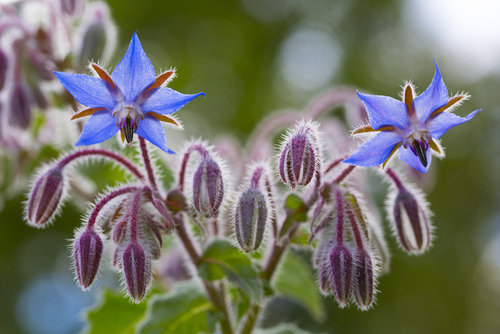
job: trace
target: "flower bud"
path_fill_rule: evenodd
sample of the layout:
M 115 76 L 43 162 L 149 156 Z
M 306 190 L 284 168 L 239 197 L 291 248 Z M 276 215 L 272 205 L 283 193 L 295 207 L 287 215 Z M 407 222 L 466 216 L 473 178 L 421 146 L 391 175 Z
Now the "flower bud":
M 193 186 L 193 203 L 196 210 L 201 213 L 207 213 L 215 218 L 218 216 L 219 211 L 218 211 L 223 199 L 224 189 L 221 170 L 218 164 L 212 158 L 203 158 L 194 175 Z
M 354 295 L 356 303 L 362 310 L 367 310 L 371 305 L 373 300 L 374 294 L 374 275 L 373 264 L 371 258 L 369 254 L 364 248 L 360 250 L 356 251 L 354 259 Z
M 31 97 L 29 92 L 25 85 L 21 84 L 16 84 L 11 92 L 9 101 L 10 110 L 9 121 L 11 125 L 19 127 L 25 130 L 29 126 L 31 119 Z
M 246 252 L 252 252 L 258 249 L 263 240 L 268 213 L 265 197 L 258 189 L 248 189 L 240 196 L 238 204 L 235 211 L 235 232 L 239 245 Z
M 167 208 L 174 214 L 180 211 L 184 211 L 187 210 L 188 206 L 186 200 L 186 199 L 182 192 L 177 189 L 173 189 L 168 192 L 166 202 Z
M 127 288 L 129 295 L 134 302 L 139 303 L 144 297 L 151 278 L 151 270 L 150 272 L 151 263 L 142 247 L 137 242 L 131 242 L 126 248 L 123 253 L 122 264 Z
M 41 227 L 45 227 L 55 216 L 61 204 L 65 187 L 64 177 L 61 169 L 55 167 L 50 169 L 41 176 L 35 183 L 26 206 L 26 218 L 29 225 L 40 228 Z
M 313 179 L 315 172 L 318 168 L 320 160 L 318 142 L 316 132 L 317 125 L 310 122 L 301 122 L 296 126 L 294 130 L 290 132 L 284 142 L 279 162 L 279 173 L 283 182 L 293 188 L 304 186 L 308 184 Z
M 336 245 L 332 250 L 330 254 L 330 261 L 331 271 L 330 282 L 332 283 L 331 288 L 341 308 L 345 307 L 349 302 L 351 295 L 353 263 L 352 255 L 348 248 L 344 245 Z
M 103 242 L 97 233 L 93 230 L 85 230 L 79 237 L 75 238 L 73 249 L 74 253 L 74 259 L 76 275 L 80 285 L 84 290 L 89 288 L 95 278 L 98 271 L 103 250 Z
M 405 188 L 401 188 L 396 195 L 392 212 L 392 217 L 393 227 L 401 247 L 411 254 L 420 254 L 427 250 L 430 246 L 432 237 L 431 232 L 431 226 L 428 217 L 426 205 L 421 202 L 417 197 Z
M 322 236 L 314 254 L 313 263 L 317 270 L 318 280 L 318 284 L 320 292 L 325 296 L 332 295 L 330 276 L 331 276 L 331 265 L 329 259 L 331 248 L 331 244 L 329 240 Z

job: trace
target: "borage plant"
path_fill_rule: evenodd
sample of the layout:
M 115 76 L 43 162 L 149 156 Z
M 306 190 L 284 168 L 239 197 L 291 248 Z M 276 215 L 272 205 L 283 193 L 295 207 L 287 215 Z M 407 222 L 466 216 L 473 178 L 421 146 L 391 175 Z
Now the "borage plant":
M 389 255 L 380 224 L 366 185 L 366 169 L 355 166 L 377 167 L 383 177 L 391 183 L 387 205 L 393 231 L 402 249 L 410 254 L 422 254 L 432 243 L 431 213 L 421 191 L 407 181 L 393 168 L 386 166 L 392 155 L 399 149 L 399 158 L 420 172 L 428 171 L 432 153 L 443 156 L 443 150 L 438 140 L 448 129 L 471 119 L 477 111 L 462 119 L 449 111 L 468 98 L 466 94 L 449 97 L 437 66 L 435 76 L 429 88 L 418 97 L 410 84 L 405 85 L 402 102 L 387 97 L 359 94 L 361 102 L 350 89 L 337 89 L 326 93 L 313 102 L 303 114 L 279 113 L 272 115 L 255 131 L 246 149 L 226 163 L 206 142 L 199 140 L 186 144 L 179 161 L 175 186 L 165 190 L 156 179 L 160 172 L 152 161 L 147 141 L 169 154 L 161 121 L 178 125 L 172 114 L 203 93 L 184 95 L 164 86 L 175 72 L 167 71 L 156 77 L 135 33 L 126 54 L 111 75 L 96 64 L 90 64 L 97 77 L 56 72 L 59 82 L 86 108 L 74 115 L 73 119 L 90 116 L 76 145 L 89 145 L 103 142 L 119 132 L 122 140 L 132 145 L 134 134 L 138 136 L 141 165 L 109 150 L 85 148 L 73 151 L 41 170 L 34 182 L 26 206 L 26 222 L 36 227 L 44 227 L 53 221 L 67 195 L 69 166 L 78 160 L 100 157 L 110 160 L 128 171 L 133 181 L 111 189 L 99 196 L 82 227 L 77 228 L 72 246 L 76 279 L 84 290 L 92 285 L 100 269 L 105 248 L 115 249 L 111 265 L 122 274 L 128 296 L 135 304 L 148 299 L 148 311 L 130 323 L 140 332 L 185 333 L 209 332 L 250 333 L 256 329 L 269 300 L 277 295 L 285 295 L 303 303 L 315 316 L 321 317 L 323 311 L 318 292 L 335 298 L 341 308 L 353 304 L 363 311 L 374 305 L 378 277 L 388 269 Z M 354 130 L 353 135 L 377 133 L 348 157 L 335 152 L 352 150 L 345 133 L 338 131 L 338 122 L 324 118 L 322 127 L 318 122 L 330 109 L 346 104 L 365 114 L 365 107 L 370 124 Z M 167 275 L 173 284 L 167 294 L 148 293 L 153 274 L 161 277 Z M 273 134 L 290 126 L 274 160 L 270 155 Z M 292 245 L 303 245 L 314 251 L 312 266 L 304 260 L 303 247 L 299 249 Z M 156 261 L 171 268 L 170 272 L 155 269 Z M 183 249 L 181 262 L 175 255 Z M 171 247 L 161 246 L 166 239 Z

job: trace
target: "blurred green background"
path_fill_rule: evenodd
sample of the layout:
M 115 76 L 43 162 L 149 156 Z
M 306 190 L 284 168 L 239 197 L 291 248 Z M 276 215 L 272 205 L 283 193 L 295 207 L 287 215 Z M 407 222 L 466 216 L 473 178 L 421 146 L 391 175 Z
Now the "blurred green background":
M 302 109 L 316 95 L 333 86 L 350 86 L 366 92 L 397 97 L 404 80 L 413 80 L 421 93 L 433 78 L 435 57 L 451 94 L 467 90 L 473 97 L 456 111 L 461 117 L 478 108 L 484 109 L 473 120 L 449 132 L 442 140 L 448 156 L 442 161 L 435 160 L 433 170 L 426 175 L 428 198 L 434 213 L 435 243 L 430 252 L 418 257 L 409 257 L 398 249 L 392 237 L 389 241 L 393 255 L 391 272 L 380 279 L 377 305 L 370 312 L 360 312 L 353 308 L 340 310 L 332 300 L 326 299 L 327 317 L 323 323 L 317 323 L 296 303 L 279 299 L 272 304 L 276 312 L 263 323 L 269 325 L 281 322 L 293 322 L 310 331 L 329 333 L 500 333 L 500 172 L 500 110 L 497 102 L 500 86 L 500 24 L 495 15 L 500 9 L 496 1 L 437 0 L 374 1 L 315 0 L 222 0 L 198 1 L 110 0 L 111 13 L 119 32 L 116 53 L 108 67 L 115 66 L 122 56 L 134 31 L 138 31 L 143 47 L 157 70 L 175 67 L 179 76 L 169 86 L 184 93 L 206 92 L 207 99 L 197 99 L 178 114 L 186 129 L 181 138 L 202 137 L 213 140 L 217 134 L 232 135 L 242 143 L 263 117 L 279 109 Z M 44 230 L 36 230 L 25 225 L 22 219 L 22 203 L 26 184 L 19 182 L 17 191 L 0 194 L 5 200 L 0 219 L 0 333 L 76 333 L 83 327 L 77 316 L 80 309 L 94 304 L 98 288 L 83 294 L 72 280 L 67 244 L 85 209 L 69 204 L 54 225 Z M 108 270 L 99 284 L 117 286 L 116 276 Z M 176 151 L 182 146 L 180 134 L 173 134 L 168 144 Z M 3 164 L 1 177 L 7 176 L 7 164 Z

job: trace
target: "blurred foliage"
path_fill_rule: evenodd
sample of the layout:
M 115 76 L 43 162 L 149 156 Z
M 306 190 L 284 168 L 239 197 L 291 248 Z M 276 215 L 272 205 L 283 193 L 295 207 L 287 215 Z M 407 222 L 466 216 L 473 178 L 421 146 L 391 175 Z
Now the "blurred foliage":
M 277 109 L 301 109 L 318 93 L 330 86 L 349 85 L 363 91 L 396 97 L 403 80 L 412 78 L 421 92 L 433 74 L 433 57 L 437 57 L 449 91 L 468 90 L 473 98 L 457 111 L 460 116 L 481 107 L 485 110 L 468 124 L 450 132 L 443 141 L 448 153 L 445 160 L 434 163 L 434 168 L 428 176 L 429 201 L 435 215 L 436 239 L 432 250 L 421 257 L 408 257 L 388 238 L 394 255 L 390 274 L 380 278 L 378 304 L 368 312 L 361 312 L 352 307 L 341 311 L 331 299 L 324 299 L 325 321 L 317 322 L 299 303 L 287 298 L 277 298 L 270 303 L 262 325 L 269 327 L 284 323 L 292 323 L 307 331 L 320 333 L 498 333 L 500 329 L 498 280 L 492 279 L 498 267 L 483 265 L 487 243 L 500 235 L 498 208 L 500 180 L 499 109 L 496 102 L 500 78 L 493 75 L 475 80 L 464 79 L 440 52 L 432 47 L 427 37 L 414 30 L 402 15 L 403 1 L 345 1 L 267 0 L 160 1 L 110 0 L 109 5 L 119 31 L 118 49 L 109 67 L 114 67 L 123 54 L 133 32 L 137 30 L 145 50 L 156 68 L 177 67 L 178 77 L 170 84 L 173 89 L 188 93 L 204 91 L 208 99 L 195 100 L 178 115 L 186 127 L 186 138 L 202 136 L 213 141 L 216 134 L 230 134 L 243 142 L 261 119 Z M 68 261 L 60 263 L 67 255 L 65 240 L 72 238 L 72 231 L 78 224 L 86 206 L 67 205 L 54 225 L 41 232 L 25 225 L 22 218 L 22 203 L 27 184 L 25 179 L 15 180 L 15 190 L 2 188 L 0 196 L 6 200 L 0 218 L 2 229 L 0 236 L 0 333 L 19 333 L 29 330 L 28 315 L 21 309 L 19 296 L 33 283 L 56 272 L 64 272 L 70 277 Z M 302 29 L 311 29 L 329 36 L 339 46 L 338 67 L 323 85 L 303 90 L 286 79 L 282 69 L 282 48 L 287 37 Z M 19 166 L 1 162 L 1 179 L 9 178 L 9 169 L 23 168 L 28 176 L 41 161 L 50 161 L 56 154 L 53 147 L 40 150 L 40 156 Z M 111 179 L 119 180 L 112 167 L 82 166 L 96 182 L 98 189 Z M 179 150 L 183 143 L 169 138 L 174 149 Z M 22 162 L 22 152 L 16 157 Z M 500 254 L 493 253 L 497 262 Z

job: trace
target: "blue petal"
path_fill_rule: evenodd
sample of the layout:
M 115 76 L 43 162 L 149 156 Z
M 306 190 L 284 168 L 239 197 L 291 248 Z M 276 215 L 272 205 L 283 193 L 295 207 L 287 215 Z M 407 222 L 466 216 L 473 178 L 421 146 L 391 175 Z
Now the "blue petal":
M 92 77 L 84 74 L 75 74 L 58 72 L 54 72 L 54 74 L 67 91 L 72 94 L 77 101 L 86 106 L 92 108 L 99 108 L 103 107 L 113 111 L 116 101 L 106 86 L 106 82 L 99 78 Z
M 114 135 L 118 131 L 118 127 L 116 125 L 116 119 L 112 115 L 110 111 L 106 110 L 101 110 L 92 115 L 85 125 L 83 129 L 82 133 L 78 141 L 74 146 L 90 145 L 100 143 L 108 139 Z
M 394 147 L 397 143 L 402 142 L 402 138 L 398 135 L 392 132 L 386 131 L 382 131 L 373 138 L 361 146 L 348 158 L 341 162 L 359 166 L 370 167 L 378 166 L 388 159 Z
M 462 118 L 452 113 L 446 112 L 441 112 L 436 116 L 429 120 L 427 126 L 429 130 L 432 137 L 438 139 L 448 130 L 453 127 L 468 121 L 474 117 L 476 113 L 482 110 L 479 109 Z
M 426 153 L 427 157 L 427 163 L 428 161 L 427 167 L 424 167 L 420 161 L 419 157 L 414 154 L 411 150 L 410 148 L 405 149 L 402 145 L 399 149 L 399 158 L 413 168 L 422 173 L 426 173 L 429 168 L 431 164 L 432 155 L 430 149 L 427 149 Z
M 152 143 L 164 151 L 171 154 L 175 153 L 167 148 L 166 138 L 163 127 L 159 121 L 153 115 L 145 114 L 144 118 L 139 122 L 139 126 L 136 132 L 136 134 Z
M 111 77 L 114 82 L 122 92 L 126 101 L 134 101 L 142 90 L 152 84 L 156 80 L 154 68 L 144 51 L 138 38 L 136 32 L 134 35 L 124 56 L 113 72 Z
M 390 97 L 364 94 L 358 92 L 358 95 L 365 106 L 369 117 L 370 125 L 376 130 L 385 126 L 393 126 L 404 129 L 410 125 L 406 105 L 402 102 L 394 99 Z
M 442 78 L 436 62 L 435 63 L 436 70 L 435 75 L 430 85 L 426 90 L 426 91 L 414 99 L 414 105 L 417 115 L 417 116 L 421 123 L 426 123 L 430 115 L 437 109 L 447 104 L 449 100 L 448 93 L 447 89 Z
M 161 87 L 141 105 L 145 113 L 150 111 L 165 115 L 171 114 L 179 110 L 189 102 L 195 98 L 201 95 L 205 96 L 205 93 L 190 94 L 183 94 L 169 88 Z

